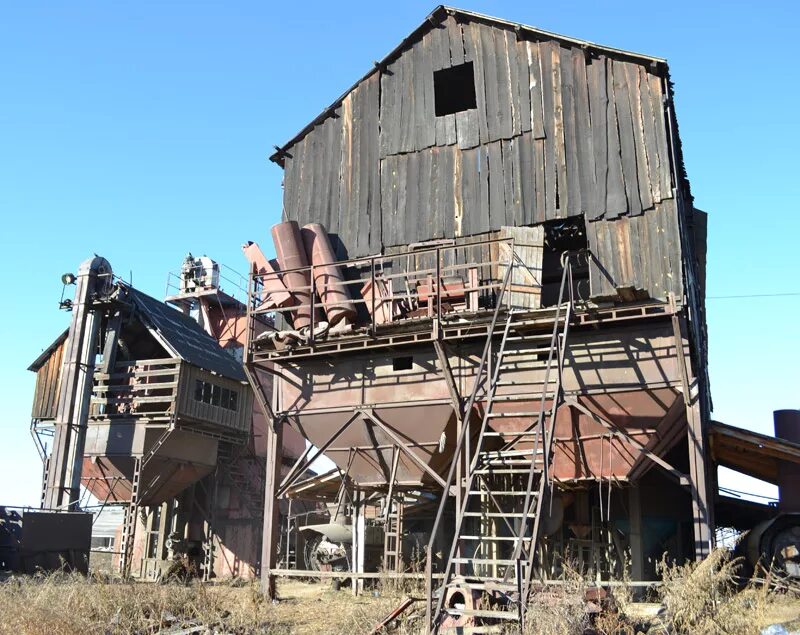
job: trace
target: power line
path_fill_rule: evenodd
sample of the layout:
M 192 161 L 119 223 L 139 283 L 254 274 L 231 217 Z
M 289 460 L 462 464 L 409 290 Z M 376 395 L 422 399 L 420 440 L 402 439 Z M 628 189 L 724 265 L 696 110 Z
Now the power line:
M 739 299 L 750 298 L 773 297 L 781 297 L 800 296 L 800 292 L 787 292 L 785 293 L 778 293 L 756 294 L 735 295 L 719 296 L 709 296 L 705 299 L 711 300 L 712 299 Z

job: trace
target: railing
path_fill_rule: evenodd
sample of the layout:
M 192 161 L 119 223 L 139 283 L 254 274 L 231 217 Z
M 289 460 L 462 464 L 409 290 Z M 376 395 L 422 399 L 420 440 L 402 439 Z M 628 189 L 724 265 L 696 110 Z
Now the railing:
M 115 365 L 111 373 L 96 371 L 91 402 L 90 417 L 94 419 L 125 416 L 169 417 L 174 411 L 177 394 L 181 359 L 169 358 L 165 359 L 136 360 L 120 362 Z
M 356 314 L 352 331 L 362 335 L 375 335 L 397 324 L 438 323 L 453 317 L 488 313 L 502 304 L 504 291 L 500 288 L 513 286 L 507 274 L 516 262 L 513 238 L 495 238 L 460 244 L 441 245 L 409 250 L 395 255 L 375 256 L 332 263 L 342 272 L 340 277 L 330 275 L 330 265 L 314 265 L 251 276 L 248 303 L 250 342 L 255 342 L 255 326 L 262 315 L 283 316 L 285 324 L 294 324 L 299 316 L 303 316 L 304 328 L 295 330 L 304 343 L 313 346 L 315 340 L 327 336 L 329 332 L 323 323 L 320 309 L 326 309 L 321 299 L 335 293 L 339 297 L 332 304 L 349 306 Z M 307 284 L 288 286 L 282 295 L 290 298 L 281 307 L 269 289 L 282 288 L 288 278 L 303 279 Z M 541 288 L 528 285 L 513 288 L 514 293 L 539 294 Z M 510 293 L 504 298 L 510 309 Z
M 220 286 L 216 290 L 226 294 L 244 304 L 246 301 L 248 290 L 248 277 L 223 263 L 217 263 L 219 270 L 219 278 Z M 169 297 L 178 296 L 184 293 L 183 288 L 183 279 L 181 271 L 168 271 L 165 292 L 165 297 Z

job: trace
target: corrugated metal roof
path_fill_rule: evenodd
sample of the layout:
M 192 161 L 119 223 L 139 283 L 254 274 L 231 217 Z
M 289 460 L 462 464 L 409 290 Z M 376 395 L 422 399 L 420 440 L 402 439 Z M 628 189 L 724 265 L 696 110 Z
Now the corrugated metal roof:
M 246 378 L 241 364 L 229 353 L 220 346 L 217 341 L 205 332 L 195 320 L 176 309 L 121 282 L 119 285 L 138 310 L 142 320 L 154 333 L 162 343 L 170 348 L 175 356 L 198 367 L 237 381 L 245 382 Z
M 430 13 L 422 23 L 397 46 L 379 62 L 375 62 L 374 66 L 296 135 L 282 146 L 276 148 L 276 152 L 270 156 L 270 160 L 282 166 L 282 155 L 318 124 L 330 116 L 335 109 L 340 106 L 344 98 L 362 82 L 376 72 L 390 63 L 419 38 L 426 31 L 432 28 L 448 15 L 459 17 L 465 21 L 479 21 L 517 30 L 538 37 L 556 40 L 568 44 L 578 45 L 590 50 L 647 63 L 666 63 L 666 59 L 601 45 L 593 42 L 554 33 L 531 26 L 444 5 L 439 5 Z

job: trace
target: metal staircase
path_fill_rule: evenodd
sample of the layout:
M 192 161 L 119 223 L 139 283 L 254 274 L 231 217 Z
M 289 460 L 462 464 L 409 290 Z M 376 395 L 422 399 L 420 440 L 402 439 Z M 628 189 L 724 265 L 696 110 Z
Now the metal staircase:
M 477 440 L 470 454 L 468 434 L 458 444 L 453 462 L 462 461 L 462 451 L 467 461 L 463 493 L 456 511 L 455 525 L 442 584 L 435 599 L 429 584 L 429 600 L 432 604 L 430 627 L 432 632 L 451 632 L 447 625 L 467 617 L 474 632 L 491 632 L 492 628 L 507 622 L 524 623 L 524 613 L 537 555 L 536 548 L 544 505 L 549 502 L 552 489 L 552 451 L 556 414 L 563 403 L 562 374 L 565 349 L 573 312 L 572 276 L 569 256 L 562 257 L 563 271 L 552 332 L 528 334 L 521 328 L 518 311 L 508 313 L 492 370 L 486 373 L 485 406 Z M 541 380 L 525 381 L 512 379 L 522 365 L 538 367 Z M 491 329 L 487 339 L 488 359 L 492 358 L 493 334 Z M 470 402 L 471 407 L 481 379 L 478 375 Z M 441 501 L 439 518 L 446 502 L 446 496 Z

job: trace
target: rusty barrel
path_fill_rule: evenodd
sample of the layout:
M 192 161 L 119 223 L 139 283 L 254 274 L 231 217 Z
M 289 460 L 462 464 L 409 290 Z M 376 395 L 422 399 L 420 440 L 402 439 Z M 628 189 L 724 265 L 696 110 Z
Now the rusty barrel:
M 301 329 L 310 326 L 311 316 L 310 270 L 298 224 L 294 221 L 287 221 L 272 226 L 272 235 L 276 251 L 277 259 L 281 269 L 283 282 L 289 292 L 296 299 L 298 307 L 293 313 L 293 325 L 295 329 Z
M 307 256 L 313 265 L 313 272 L 316 290 L 326 313 L 329 323 L 333 325 L 343 320 L 354 321 L 356 316 L 356 309 L 347 292 L 341 267 L 337 264 L 337 260 L 326 230 L 321 224 L 312 223 L 304 226 L 301 233 Z

